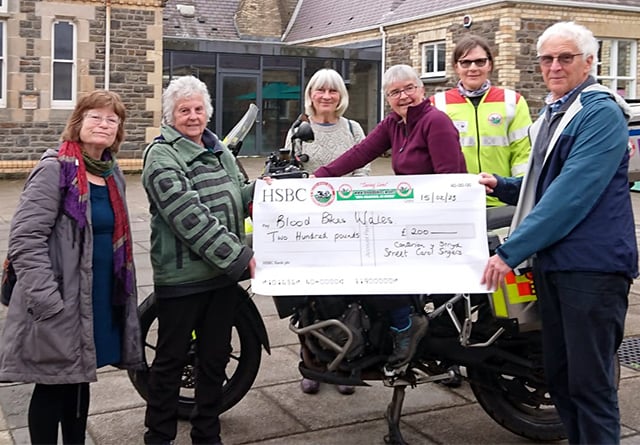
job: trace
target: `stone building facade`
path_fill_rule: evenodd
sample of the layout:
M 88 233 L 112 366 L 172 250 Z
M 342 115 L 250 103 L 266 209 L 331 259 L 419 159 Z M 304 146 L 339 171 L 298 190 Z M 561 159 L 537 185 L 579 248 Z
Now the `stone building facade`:
M 547 91 L 536 60 L 536 42 L 542 31 L 555 22 L 571 20 L 589 27 L 598 39 L 611 40 L 622 39 L 633 42 L 634 53 L 629 55 L 629 60 L 634 63 L 635 70 L 630 76 L 634 78 L 632 91 L 625 91 L 627 98 L 640 98 L 640 86 L 637 81 L 640 75 L 637 61 L 640 61 L 640 29 L 637 25 L 640 4 L 633 8 L 595 6 L 583 7 L 554 6 L 551 2 L 496 2 L 492 5 L 484 4 L 480 7 L 470 7 L 454 13 L 434 14 L 427 18 L 406 20 L 349 33 L 311 39 L 299 43 L 322 46 L 347 46 L 359 42 L 380 41 L 383 49 L 383 70 L 394 64 L 403 63 L 411 65 L 420 73 L 423 58 L 422 47 L 427 42 L 444 41 L 446 45 L 446 76 L 424 79 L 427 95 L 453 87 L 457 81 L 450 57 L 456 42 L 466 33 L 479 34 L 488 39 L 492 46 L 495 58 L 492 82 L 497 85 L 514 89 L 520 92 L 527 98 L 534 119 L 543 105 Z M 462 21 L 465 15 L 471 19 L 471 26 L 465 27 Z M 599 58 L 607 57 L 607 50 L 604 45 Z M 602 71 L 608 71 L 603 64 Z
M 121 149 L 120 161 L 126 165 L 128 159 L 140 158 L 144 143 L 159 126 L 162 82 L 162 0 L 116 0 L 94 1 L 61 0 L 51 1 L 21 0 L 4 0 L 7 10 L 0 12 L 0 22 L 6 29 L 3 59 L 6 69 L 5 106 L 0 108 L 0 171 L 25 170 L 35 163 L 45 149 L 56 147 L 73 105 L 56 103 L 52 90 L 52 60 L 54 49 L 52 42 L 52 26 L 59 21 L 71 24 L 75 37 L 75 67 L 74 94 L 78 97 L 95 89 L 107 88 L 120 94 L 127 108 L 126 140 Z M 109 47 L 109 57 L 104 57 Z
M 484 35 L 493 45 L 495 60 L 492 81 L 499 86 L 512 88 L 525 95 L 534 118 L 542 106 L 546 91 L 536 60 L 535 42 L 542 31 L 555 21 L 574 20 L 589 27 L 602 42 L 627 41 L 625 66 L 632 67 L 623 89 L 616 87 L 629 98 L 639 97 L 640 28 L 636 23 L 640 13 L 638 0 L 554 0 L 425 2 L 421 0 L 383 0 L 373 9 L 366 0 L 313 2 L 292 0 L 85 0 L 0 0 L 0 64 L 5 64 L 0 81 L 0 175 L 8 168 L 30 169 L 44 150 L 56 145 L 71 109 L 52 100 L 52 28 L 58 20 L 73 23 L 76 41 L 74 94 L 78 96 L 97 88 L 108 88 L 121 94 L 128 108 L 127 137 L 120 156 L 120 163 L 140 166 L 140 155 L 145 145 L 156 135 L 160 124 L 162 88 L 173 74 L 212 73 L 210 89 L 220 116 L 228 75 L 255 76 L 258 87 L 274 79 L 282 81 L 293 75 L 301 88 L 313 69 L 327 63 L 349 76 L 353 95 L 362 97 L 352 102 L 349 109 L 369 131 L 384 114 L 384 97 L 379 90 L 380 73 L 395 63 L 408 63 L 423 72 L 425 46 L 437 41 L 447 58 L 462 35 L 470 32 Z M 454 86 L 457 78 L 448 57 L 441 73 L 423 77 L 428 95 Z M 250 60 L 260 66 L 243 71 L 223 65 L 230 58 L 240 65 Z M 279 64 L 296 56 L 305 60 L 293 70 L 286 71 Z M 601 59 L 615 52 L 612 45 L 602 45 Z M 612 66 L 600 65 L 600 74 L 606 75 Z M 215 123 L 218 132 L 225 129 L 225 123 Z M 463 16 L 471 20 L 464 27 Z M 370 54 L 360 58 L 358 52 Z

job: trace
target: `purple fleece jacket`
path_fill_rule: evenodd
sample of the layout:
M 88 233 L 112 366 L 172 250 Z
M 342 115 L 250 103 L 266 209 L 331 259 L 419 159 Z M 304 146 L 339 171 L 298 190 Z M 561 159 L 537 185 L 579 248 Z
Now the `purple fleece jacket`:
M 449 117 L 443 112 L 431 106 L 428 100 L 424 100 L 419 105 L 408 108 L 406 125 L 398 114 L 393 112 L 380 122 L 366 138 L 330 163 L 317 169 L 313 174 L 317 177 L 337 177 L 342 176 L 369 163 L 391 148 L 392 166 L 395 175 L 406 175 L 444 173 L 467 173 L 465 162 L 460 146 L 458 132 Z

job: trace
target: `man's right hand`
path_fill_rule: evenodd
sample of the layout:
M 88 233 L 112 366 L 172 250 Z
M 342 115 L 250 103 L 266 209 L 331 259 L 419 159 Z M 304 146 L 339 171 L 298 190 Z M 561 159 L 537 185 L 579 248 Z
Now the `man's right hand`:
M 495 176 L 491 174 L 482 172 L 480 173 L 479 174 L 479 183 L 485 186 L 485 192 L 488 194 L 493 193 L 494 190 L 497 185 L 497 180 Z

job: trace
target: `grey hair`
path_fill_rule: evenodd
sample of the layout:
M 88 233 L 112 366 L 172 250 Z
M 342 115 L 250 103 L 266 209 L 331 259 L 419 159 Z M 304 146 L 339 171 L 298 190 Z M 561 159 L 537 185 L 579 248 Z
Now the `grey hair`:
M 325 68 L 317 71 L 310 79 L 305 89 L 305 103 L 304 101 L 305 113 L 308 115 L 314 115 L 315 113 L 311 97 L 314 90 L 324 87 L 337 90 L 340 95 L 340 100 L 336 109 L 336 114 L 339 118 L 344 114 L 349 104 L 349 95 L 344 80 L 338 72 L 332 69 Z
M 204 103 L 206 115 L 206 120 L 208 123 L 213 114 L 213 107 L 211 103 L 211 98 L 205 83 L 193 76 L 183 76 L 172 79 L 163 93 L 162 100 L 162 120 L 164 125 L 174 125 L 175 123 L 173 115 L 176 104 L 178 101 L 191 98 L 195 96 L 200 96 Z
M 385 93 L 388 93 L 387 89 L 389 85 L 396 82 L 409 81 L 415 82 L 415 86 L 422 87 L 423 83 L 413 67 L 404 64 L 392 65 L 384 74 L 382 82 L 382 88 Z
M 591 74 L 595 76 L 597 72 L 598 54 L 598 42 L 591 31 L 587 27 L 571 22 L 558 22 L 546 29 L 538 39 L 536 47 L 539 57 L 542 46 L 552 37 L 559 37 L 567 39 L 576 44 L 578 51 L 582 53 L 583 61 L 592 56 Z

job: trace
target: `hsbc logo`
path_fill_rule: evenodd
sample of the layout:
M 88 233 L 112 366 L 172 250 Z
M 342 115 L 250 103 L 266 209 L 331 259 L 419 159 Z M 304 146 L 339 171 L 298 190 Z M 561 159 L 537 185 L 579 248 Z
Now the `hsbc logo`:
M 280 188 L 266 187 L 262 189 L 262 202 L 303 202 L 308 199 L 309 193 L 306 188 L 299 188 L 295 189 L 289 188 Z

